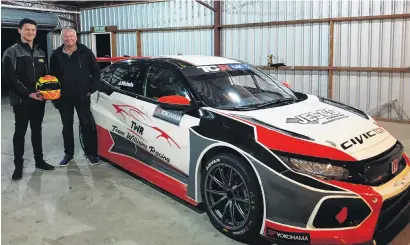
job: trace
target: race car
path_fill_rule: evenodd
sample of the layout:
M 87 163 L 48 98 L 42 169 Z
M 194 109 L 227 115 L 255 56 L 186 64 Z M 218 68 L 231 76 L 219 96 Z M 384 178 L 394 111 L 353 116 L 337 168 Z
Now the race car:
M 397 223 L 409 223 L 410 177 L 410 161 L 404 150 L 403 145 L 370 116 L 361 110 L 326 98 L 294 91 L 270 75 L 243 61 L 213 56 L 178 55 L 170 56 L 124 58 L 102 69 L 100 89 L 91 96 L 91 105 L 98 137 L 98 156 L 150 182 L 189 203 L 205 210 L 213 226 L 222 233 L 236 240 L 248 241 L 258 236 L 283 244 L 376 244 L 378 236 L 387 232 Z

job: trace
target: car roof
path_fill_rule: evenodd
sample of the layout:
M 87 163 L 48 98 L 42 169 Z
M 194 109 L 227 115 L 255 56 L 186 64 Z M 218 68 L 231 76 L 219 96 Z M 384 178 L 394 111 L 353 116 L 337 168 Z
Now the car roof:
M 153 57 L 158 59 L 165 58 L 183 61 L 187 63 L 191 64 L 194 66 L 214 65 L 217 64 L 225 64 L 240 63 L 239 61 L 223 57 L 214 56 L 198 55 L 165 55 L 167 56 L 163 56 Z

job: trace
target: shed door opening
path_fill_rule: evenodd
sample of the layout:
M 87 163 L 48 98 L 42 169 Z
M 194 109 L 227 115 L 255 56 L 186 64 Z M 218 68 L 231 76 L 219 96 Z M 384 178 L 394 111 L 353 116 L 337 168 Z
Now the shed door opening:
M 93 33 L 92 37 L 93 39 L 93 51 L 97 58 L 98 57 L 112 57 L 111 39 L 112 39 L 111 33 Z M 100 62 L 100 68 L 102 69 L 107 66 L 111 64 L 110 62 Z

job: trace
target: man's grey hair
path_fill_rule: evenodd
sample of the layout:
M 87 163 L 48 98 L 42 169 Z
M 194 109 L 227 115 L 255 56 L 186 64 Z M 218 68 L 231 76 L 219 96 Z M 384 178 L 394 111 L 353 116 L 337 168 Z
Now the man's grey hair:
M 74 32 L 74 34 L 76 34 L 76 30 L 72 27 L 70 26 L 66 26 L 68 27 L 65 27 L 61 29 L 61 36 L 64 36 L 65 31 L 66 32 L 71 32 L 69 31 Z

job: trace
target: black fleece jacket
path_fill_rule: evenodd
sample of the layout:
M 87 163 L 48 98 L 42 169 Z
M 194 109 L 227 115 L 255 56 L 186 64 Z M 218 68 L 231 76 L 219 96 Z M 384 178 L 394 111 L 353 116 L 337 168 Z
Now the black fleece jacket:
M 77 50 L 72 53 L 71 56 L 63 52 L 64 44 L 55 50 L 53 52 L 50 58 L 50 74 L 56 76 L 60 81 L 62 88 L 61 100 L 74 100 L 79 98 L 83 100 L 87 99 L 87 94 L 95 92 L 98 88 L 100 79 L 100 68 L 95 56 L 89 48 L 82 44 L 77 43 Z
M 47 74 L 47 62 L 44 51 L 42 50 L 36 44 L 32 49 L 27 42 L 26 44 L 20 41 L 5 50 L 2 62 L 3 63 L 4 79 L 10 89 L 10 103 L 12 106 L 19 105 L 26 105 L 30 104 L 41 103 L 40 101 L 29 98 L 29 94 L 37 91 L 35 85 L 39 78 Z

